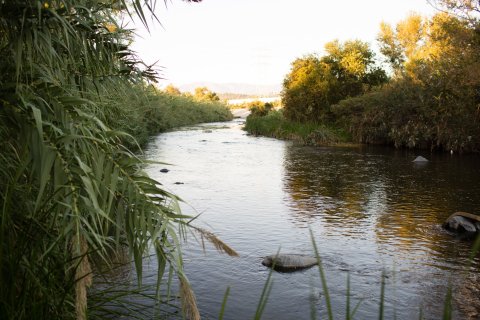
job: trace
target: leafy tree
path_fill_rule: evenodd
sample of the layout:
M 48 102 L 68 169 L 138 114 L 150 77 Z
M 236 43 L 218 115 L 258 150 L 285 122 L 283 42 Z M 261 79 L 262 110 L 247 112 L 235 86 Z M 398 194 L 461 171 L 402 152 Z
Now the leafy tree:
M 194 98 L 199 101 L 208 101 L 212 102 L 219 101 L 220 99 L 216 93 L 211 91 L 206 87 L 196 87 L 194 93 Z
M 320 118 L 328 111 L 329 101 L 329 86 L 328 82 L 336 80 L 330 74 L 324 70 L 327 66 L 321 63 L 318 57 L 313 55 L 309 55 L 295 60 L 292 64 L 291 70 L 283 82 L 282 101 L 284 108 L 284 114 L 289 119 L 297 121 L 306 121 Z
M 474 26 L 478 21 L 480 14 L 480 2 L 477 0 L 428 0 L 432 5 L 440 9 L 444 9 L 449 12 L 460 18 L 465 19 Z
M 166 87 L 165 87 L 163 91 L 168 94 L 172 95 L 179 96 L 182 94 L 180 90 L 176 87 L 171 84 L 170 84 Z
M 274 108 L 273 104 L 268 102 L 264 103 L 261 101 L 257 100 L 249 103 L 248 102 L 248 107 L 250 111 L 252 116 L 265 116 Z
M 443 90 L 443 95 L 457 91 L 457 95 L 468 86 L 472 89 L 478 85 L 479 37 L 474 28 L 466 21 L 445 13 L 440 13 L 430 19 L 422 18 L 417 15 L 411 15 L 405 20 L 397 24 L 395 32 L 390 25 L 382 24 L 379 39 L 382 53 L 387 56 L 388 60 L 392 63 L 392 67 L 397 70 L 397 76 L 411 78 L 428 86 L 434 91 Z
M 338 41 L 334 41 L 326 44 L 325 49 L 328 54 L 320 60 L 329 66 L 330 71 L 338 81 L 338 89 L 337 98 L 342 99 L 346 97 L 352 97 L 368 91 L 373 87 L 386 82 L 387 78 L 384 71 L 376 65 L 374 58 L 374 54 L 367 43 L 356 40 L 348 41 L 342 44 Z
M 380 46 L 380 52 L 387 57 L 387 60 L 396 73 L 397 76 L 401 76 L 408 69 L 409 65 L 422 58 L 422 53 L 424 53 L 426 43 L 424 40 L 426 29 L 429 23 L 417 14 L 412 14 L 405 19 L 399 22 L 394 30 L 389 24 L 381 23 L 378 39 Z
M 389 24 L 382 22 L 380 26 L 380 33 L 378 38 L 380 46 L 380 51 L 387 59 L 387 61 L 395 71 L 400 70 L 405 60 L 402 49 L 396 38 L 395 32 Z
M 397 146 L 416 147 L 460 151 L 480 151 L 480 132 L 478 108 L 479 104 L 480 74 L 480 39 L 475 27 L 469 21 L 444 13 L 440 13 L 429 19 L 421 18 L 417 15 L 412 15 L 397 25 L 395 30 L 390 26 L 382 24 L 379 38 L 382 51 L 397 71 L 395 80 L 383 89 L 354 99 L 344 100 L 333 108 L 336 118 L 357 140 L 365 142 L 382 142 L 391 143 Z
M 311 55 L 296 59 L 292 64 L 291 70 L 283 82 L 282 100 L 285 110 L 285 115 L 288 119 L 296 121 L 323 121 L 328 120 L 330 106 L 345 98 L 356 96 L 368 91 L 373 87 L 387 81 L 386 73 L 380 68 L 376 66 L 373 53 L 367 44 L 357 40 L 342 43 L 335 41 L 325 44 L 326 55 L 322 57 Z

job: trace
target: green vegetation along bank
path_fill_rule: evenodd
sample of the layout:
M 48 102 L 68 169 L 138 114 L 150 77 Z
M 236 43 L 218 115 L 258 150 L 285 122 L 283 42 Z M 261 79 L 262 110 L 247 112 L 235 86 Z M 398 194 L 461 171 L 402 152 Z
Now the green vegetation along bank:
M 292 121 L 285 118 L 282 110 L 270 110 L 266 115 L 258 115 L 253 113 L 247 117 L 246 123 L 244 129 L 251 134 L 271 137 L 284 140 L 291 140 L 306 145 L 336 145 L 349 143 L 351 140 L 348 134 L 341 130 L 330 127 L 323 124 L 319 124 L 311 122 L 304 122 Z
M 143 146 L 152 135 L 183 126 L 201 123 L 227 121 L 233 119 L 233 115 L 226 105 L 217 100 L 199 99 L 194 96 L 186 94 L 171 94 L 167 90 L 161 91 L 151 86 L 137 86 L 125 85 L 124 90 L 104 92 L 102 96 L 104 110 L 108 110 L 104 120 L 110 127 L 131 134 L 131 139 L 125 138 L 124 142 L 131 148 L 135 148 L 136 144 Z
M 480 23 L 475 13 L 480 11 L 480 6 L 469 1 L 449 1 L 439 0 L 434 2 L 446 10 L 429 18 L 413 14 L 394 26 L 382 22 L 377 39 L 382 57 L 376 57 L 368 44 L 358 40 L 344 42 L 334 41 L 326 44 L 324 56 L 309 55 L 296 59 L 284 81 L 282 94 L 283 114 L 286 120 L 305 125 L 303 131 L 315 124 L 348 133 L 352 142 L 391 145 L 397 147 L 418 148 L 450 152 L 480 152 L 480 32 Z M 268 115 L 266 119 L 260 120 L 261 114 L 252 113 L 245 127 L 253 133 L 290 138 L 290 133 L 282 129 L 272 129 L 272 118 L 279 119 L 278 115 Z

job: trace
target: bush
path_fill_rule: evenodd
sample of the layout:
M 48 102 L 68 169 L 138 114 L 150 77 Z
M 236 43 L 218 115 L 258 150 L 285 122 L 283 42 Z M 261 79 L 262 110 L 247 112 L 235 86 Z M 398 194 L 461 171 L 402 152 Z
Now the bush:
M 260 101 L 256 101 L 258 102 L 253 102 L 250 106 L 249 110 L 253 116 L 266 116 L 273 108 L 273 104 L 266 102 L 268 103 L 263 103 Z
M 381 90 L 358 97 L 344 100 L 331 108 L 335 117 L 337 125 L 350 133 L 355 141 L 365 143 L 382 143 L 391 144 L 397 147 L 424 148 L 461 152 L 480 151 L 480 129 L 477 119 L 475 97 L 466 92 L 461 97 L 444 94 L 439 98 L 435 87 L 422 85 L 417 82 L 407 79 L 393 83 Z

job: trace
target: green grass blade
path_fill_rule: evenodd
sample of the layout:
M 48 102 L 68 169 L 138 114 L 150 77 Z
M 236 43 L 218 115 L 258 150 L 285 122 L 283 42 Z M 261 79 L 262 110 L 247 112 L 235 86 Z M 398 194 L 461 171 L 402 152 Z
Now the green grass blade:
M 219 316 L 218 320 L 223 320 L 225 310 L 230 290 L 230 286 L 228 286 L 224 295 L 223 299 Z
M 330 298 L 325 274 L 323 268 L 319 252 L 314 238 L 313 232 L 310 228 L 310 233 L 311 239 L 315 254 L 318 264 L 318 268 L 322 285 L 323 290 L 325 297 L 326 307 L 327 305 L 328 318 L 329 320 L 333 320 L 333 315 Z
M 444 304 L 443 314 L 442 319 L 445 320 L 451 320 L 452 318 L 452 292 L 451 283 L 448 288 Z
M 384 307 L 385 289 L 385 271 L 382 272 L 381 281 L 381 292 L 380 296 L 379 313 L 379 320 L 383 320 L 384 318 Z
M 260 320 L 264 310 L 270 294 L 273 284 L 272 276 L 274 268 L 273 264 L 269 272 L 267 279 L 263 288 L 262 293 L 260 297 L 259 303 L 256 310 L 254 318 L 256 320 Z M 276 253 L 278 254 L 280 250 Z
M 347 294 L 346 311 L 346 320 L 350 320 L 351 319 L 350 310 L 350 277 L 350 273 L 348 273 L 347 276 L 347 291 L 346 296 Z

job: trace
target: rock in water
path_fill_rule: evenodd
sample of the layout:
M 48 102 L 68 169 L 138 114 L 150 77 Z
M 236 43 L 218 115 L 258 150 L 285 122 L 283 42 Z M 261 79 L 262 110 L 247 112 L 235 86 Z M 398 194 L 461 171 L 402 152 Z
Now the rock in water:
M 428 162 L 428 159 L 425 158 L 421 156 L 419 156 L 412 161 L 414 162 Z
M 480 231 L 480 217 L 474 214 L 463 212 L 456 212 L 447 219 L 443 225 L 446 229 L 460 233 L 466 233 L 473 234 Z
M 445 222 L 445 228 L 446 228 L 453 231 L 460 232 L 465 232 L 474 233 L 476 232 L 476 228 L 474 224 L 466 218 L 461 216 L 454 216 Z
M 279 254 L 277 255 L 271 255 L 264 258 L 262 262 L 263 266 L 271 267 L 275 270 L 279 271 L 288 272 L 294 271 L 311 267 L 318 263 L 316 258 L 310 256 L 298 254 Z

